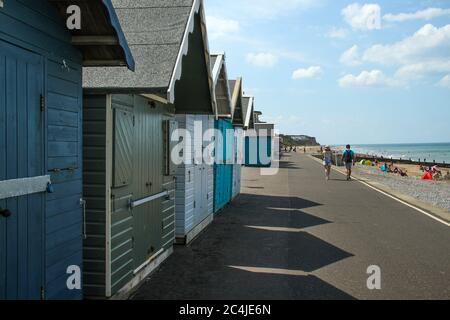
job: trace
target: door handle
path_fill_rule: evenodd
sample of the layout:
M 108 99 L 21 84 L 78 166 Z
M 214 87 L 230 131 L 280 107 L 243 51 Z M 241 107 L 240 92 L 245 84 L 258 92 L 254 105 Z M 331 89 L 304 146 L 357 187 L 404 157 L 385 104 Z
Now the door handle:
M 0 208 L 0 216 L 2 216 L 6 218 L 10 217 L 12 214 L 10 210 L 6 209 Z

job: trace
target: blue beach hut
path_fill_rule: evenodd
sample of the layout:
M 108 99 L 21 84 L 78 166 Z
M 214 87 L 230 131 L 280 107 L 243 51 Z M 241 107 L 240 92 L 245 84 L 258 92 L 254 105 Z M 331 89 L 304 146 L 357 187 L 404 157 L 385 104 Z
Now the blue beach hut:
M 110 1 L 76 1 L 77 7 L 68 8 L 71 3 L 67 1 L 25 0 L 5 0 L 0 2 L 0 299 L 79 299 L 83 298 L 81 277 L 84 227 L 83 220 L 82 175 L 82 66 L 125 66 L 132 70 L 134 62 L 116 15 Z M 73 13 L 79 13 L 81 29 L 68 30 L 67 19 L 72 17 Z
M 248 96 L 244 96 L 244 111 L 245 115 L 244 128 L 246 129 L 245 144 L 245 166 L 250 167 L 271 167 L 272 148 L 274 129 L 274 125 L 263 122 L 258 118 L 262 115 L 262 113 L 254 110 L 254 97 Z

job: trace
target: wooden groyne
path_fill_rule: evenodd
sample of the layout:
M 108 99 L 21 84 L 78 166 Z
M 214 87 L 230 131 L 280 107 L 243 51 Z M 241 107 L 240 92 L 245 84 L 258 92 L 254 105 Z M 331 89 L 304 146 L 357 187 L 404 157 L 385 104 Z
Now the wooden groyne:
M 356 162 L 360 162 L 362 160 L 370 160 L 374 162 L 377 161 L 380 163 L 385 162 L 390 163 L 392 162 L 396 164 L 404 164 L 421 166 L 430 167 L 437 165 L 438 167 L 445 168 L 450 168 L 450 163 L 431 161 L 421 161 L 417 161 L 410 159 L 395 158 L 391 157 L 376 156 L 364 154 L 356 154 Z M 333 164 L 340 166 L 344 165 L 343 164 L 341 158 L 341 152 L 335 151 L 333 157 Z M 317 153 L 317 154 L 312 155 L 317 158 L 322 159 L 322 155 Z
M 450 163 L 432 161 L 427 161 L 427 159 L 424 159 L 420 161 L 416 161 L 411 159 L 407 159 L 388 157 L 377 156 L 362 154 L 357 154 L 356 157 L 357 157 L 357 161 L 366 160 L 376 161 L 381 162 L 393 162 L 397 164 L 404 164 L 428 166 L 433 166 L 437 165 L 438 167 L 445 168 L 450 168 Z

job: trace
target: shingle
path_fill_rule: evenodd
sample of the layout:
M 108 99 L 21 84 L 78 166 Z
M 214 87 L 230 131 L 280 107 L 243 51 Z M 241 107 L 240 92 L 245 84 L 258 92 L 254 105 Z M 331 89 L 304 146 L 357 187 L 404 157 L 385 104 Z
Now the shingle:
M 179 44 L 183 36 L 187 21 L 191 8 L 189 7 L 171 7 L 169 8 L 153 8 L 131 9 L 118 9 L 117 14 L 120 20 L 128 42 L 131 45 L 167 44 Z
M 151 88 L 168 88 L 173 71 L 175 67 L 183 36 L 194 0 L 173 0 L 169 1 L 161 0 L 114 0 L 113 4 L 136 63 L 136 69 L 134 73 L 123 67 L 99 68 L 83 68 L 83 87 L 97 89 L 105 88 L 112 89 L 127 89 L 144 92 Z
M 129 71 L 126 67 L 83 68 L 83 82 L 85 88 L 129 89 L 132 91 L 140 91 L 136 89 L 163 88 L 167 88 L 169 84 L 171 75 L 173 70 L 178 53 L 179 45 L 158 45 L 154 46 L 136 46 L 132 47 L 133 56 L 136 62 L 136 72 Z
M 193 2 L 192 0 L 111 0 L 115 8 L 140 8 L 147 7 L 145 8 L 164 7 L 191 7 Z

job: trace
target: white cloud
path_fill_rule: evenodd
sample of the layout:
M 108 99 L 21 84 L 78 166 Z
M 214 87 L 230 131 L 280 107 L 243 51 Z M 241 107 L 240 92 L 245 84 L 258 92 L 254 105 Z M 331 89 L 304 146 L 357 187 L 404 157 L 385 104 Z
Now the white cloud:
M 419 79 L 427 75 L 434 74 L 440 74 L 450 72 L 450 60 L 444 59 L 446 60 L 437 60 L 425 61 L 407 65 L 400 67 L 397 71 L 395 75 L 396 78 L 406 80 L 404 81 L 410 80 Z
M 339 80 L 342 87 L 357 86 L 378 86 L 382 85 L 389 86 L 407 86 L 413 81 L 419 80 L 430 75 L 450 74 L 450 59 L 448 58 L 450 51 L 450 24 L 439 29 L 429 24 L 423 27 L 411 36 L 400 41 L 389 45 L 375 45 L 366 50 L 362 56 L 361 61 L 357 46 L 354 46 L 345 52 L 341 57 L 341 62 L 347 65 L 356 65 L 360 62 L 365 62 L 397 67 L 396 71 L 392 77 L 385 76 L 380 70 L 366 71 L 357 76 L 353 75 L 347 75 Z
M 450 74 L 446 75 L 444 78 L 443 77 L 439 83 L 439 86 L 450 89 Z
M 208 16 L 206 20 L 207 20 L 207 24 L 208 32 L 210 38 L 214 39 L 229 35 L 238 33 L 240 30 L 240 25 L 238 21 L 227 19 L 220 18 L 212 16 Z
M 377 4 L 366 4 L 362 5 L 355 3 L 348 6 L 342 10 L 342 14 L 345 20 L 353 29 L 362 31 L 371 30 L 381 29 L 381 7 Z
M 393 86 L 397 83 L 392 79 L 388 78 L 382 71 L 378 70 L 373 70 L 371 71 L 364 71 L 357 75 L 350 74 L 346 75 L 339 80 L 339 85 L 344 88 L 355 87 L 365 87 L 388 86 Z
M 292 78 L 295 80 L 306 79 L 310 79 L 319 78 L 323 73 L 323 69 L 319 66 L 311 66 L 311 67 L 304 69 L 299 69 L 293 72 Z
M 329 38 L 338 39 L 345 39 L 348 35 L 348 30 L 343 28 L 339 28 L 333 27 L 327 34 L 327 35 Z
M 413 13 L 386 14 L 383 19 L 389 22 L 402 22 L 414 20 L 429 20 L 446 15 L 450 15 L 450 9 L 434 8 L 428 8 L 426 9 L 417 11 Z
M 275 66 L 278 62 L 278 57 L 275 55 L 271 53 L 266 53 L 262 52 L 264 53 L 249 53 L 247 56 L 247 62 L 257 67 L 265 67 L 270 68 Z
M 417 31 L 414 35 L 394 44 L 388 45 L 375 45 L 365 51 L 363 58 L 365 61 L 378 63 L 387 65 L 404 64 L 409 64 L 419 62 L 425 59 L 430 60 L 440 58 L 448 58 L 450 50 L 450 24 L 441 28 L 437 28 L 430 24 L 427 24 Z
M 378 44 L 371 47 L 364 51 L 361 58 L 362 62 L 379 64 L 385 66 L 393 66 L 398 69 L 390 79 L 394 84 L 409 85 L 412 81 L 416 81 L 431 75 L 442 75 L 450 73 L 450 59 L 448 58 L 450 54 L 450 24 L 439 28 L 428 23 L 412 35 L 400 41 L 390 44 Z M 351 56 L 357 57 L 356 49 L 352 50 L 350 48 L 341 58 L 341 62 L 351 62 Z M 345 80 L 353 79 L 349 77 Z
M 359 48 L 356 44 L 342 54 L 340 58 L 340 62 L 345 65 L 350 66 L 356 66 L 362 64 L 362 63 L 360 55 Z

